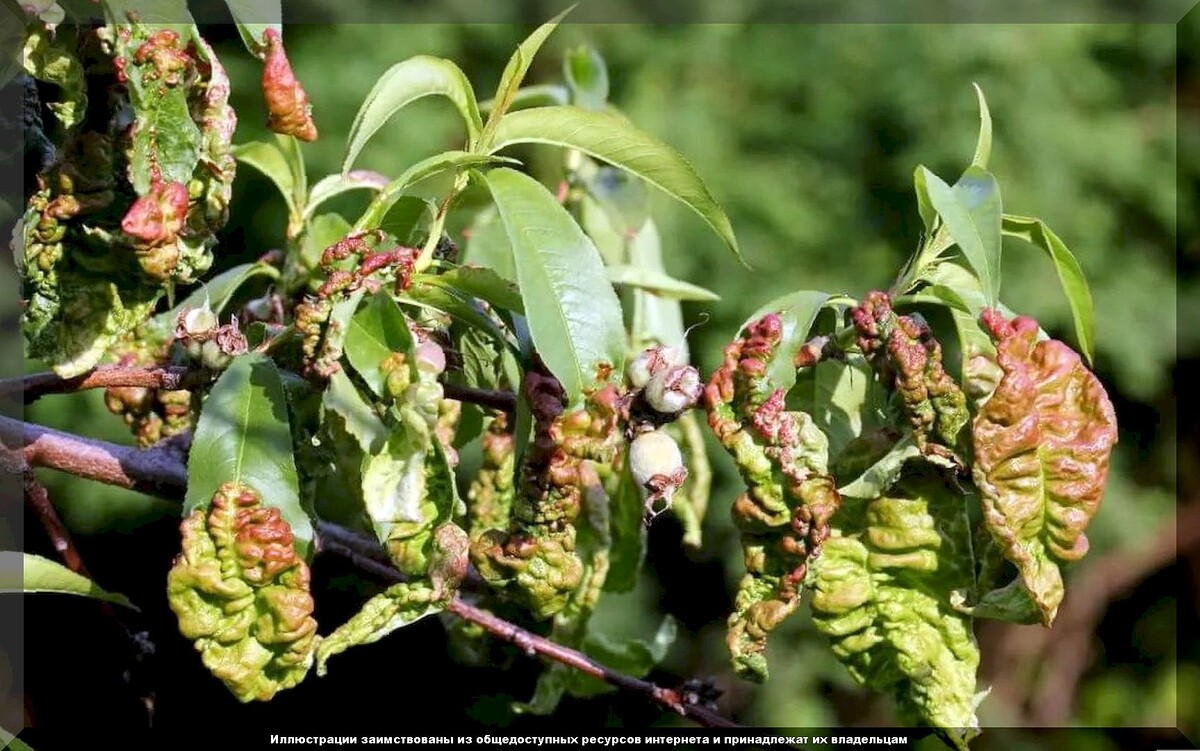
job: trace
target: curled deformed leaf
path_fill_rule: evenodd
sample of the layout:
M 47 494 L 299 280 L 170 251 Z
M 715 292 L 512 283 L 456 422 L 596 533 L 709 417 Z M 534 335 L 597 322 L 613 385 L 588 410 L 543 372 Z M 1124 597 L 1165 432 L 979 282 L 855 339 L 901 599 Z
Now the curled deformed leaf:
M 265 46 L 262 87 L 268 111 L 267 127 L 277 133 L 291 136 L 304 141 L 314 141 L 319 135 L 312 116 L 312 107 L 303 86 L 296 78 L 284 48 L 281 34 L 277 29 L 268 27 L 262 34 Z
M 304 678 L 313 661 L 317 637 L 309 584 L 309 569 L 295 549 L 291 530 L 276 508 L 265 507 L 258 493 L 243 485 L 228 482 L 217 490 L 208 509 L 197 509 L 182 522 L 182 550 L 168 576 L 168 600 L 179 621 L 180 632 L 194 643 L 206 667 L 243 702 L 271 699 L 277 691 L 295 686 Z
M 933 728 L 956 748 L 965 749 L 968 739 L 978 734 L 976 680 L 979 652 L 972 633 L 970 617 L 951 605 L 956 592 L 973 590 L 974 579 L 969 527 L 962 495 L 947 485 L 938 473 L 927 470 L 907 477 L 883 496 L 867 502 L 850 501 L 832 518 L 833 533 L 810 568 L 808 584 L 813 590 L 812 608 L 815 625 L 832 641 L 833 651 L 857 681 L 875 690 L 894 694 L 902 715 Z
M 53 84 L 60 88 L 59 97 L 47 105 L 64 128 L 71 129 L 80 121 L 87 105 L 87 91 L 83 67 L 72 51 L 66 48 L 61 39 L 56 39 L 53 32 L 43 27 L 31 26 L 28 30 L 21 59 L 26 71 L 37 80 Z
M 1078 354 L 1057 340 L 1038 341 L 1038 325 L 1033 319 L 1021 316 L 1009 321 L 1000 312 L 988 309 L 983 314 L 984 324 L 996 341 L 996 361 L 1004 375 L 975 418 L 972 428 L 975 457 L 973 475 L 981 493 L 985 522 L 1008 560 L 1014 563 L 1046 626 L 1052 622 L 1064 592 L 1060 565 L 1083 558 L 1089 547 L 1084 530 L 1102 501 L 1111 450 L 1117 441 L 1116 415 L 1100 381 L 1084 365 Z

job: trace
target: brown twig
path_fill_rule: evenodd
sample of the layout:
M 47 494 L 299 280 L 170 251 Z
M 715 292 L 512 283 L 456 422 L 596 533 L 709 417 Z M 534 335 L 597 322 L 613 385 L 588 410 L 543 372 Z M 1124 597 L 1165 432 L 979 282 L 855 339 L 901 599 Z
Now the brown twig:
M 192 389 L 208 383 L 213 377 L 212 371 L 177 366 L 161 367 L 137 367 L 103 366 L 71 378 L 64 378 L 52 372 L 29 374 L 20 379 L 14 378 L 0 381 L 0 395 L 21 392 L 27 405 L 46 395 L 68 393 L 89 389 L 115 387 L 139 387 L 169 390 Z
M 538 655 L 575 669 L 604 681 L 620 689 L 642 694 L 653 701 L 707 727 L 738 727 L 738 725 L 704 706 L 685 702 L 677 691 L 661 687 L 651 682 L 635 678 L 612 670 L 581 653 L 527 631 L 459 598 L 455 598 L 447 605 L 447 610 L 470 622 L 480 625 L 492 635 L 515 645 L 531 656 Z
M 70 570 L 83 576 L 92 578 L 67 529 L 61 520 L 49 497 L 48 491 L 31 472 L 24 472 L 23 479 L 25 501 L 38 518 L 52 544 Z M 106 610 L 111 612 L 106 603 L 102 603 Z
M 97 388 L 122 387 L 138 387 L 168 390 L 193 389 L 204 385 L 212 380 L 214 373 L 209 370 L 179 366 L 155 367 L 137 367 L 103 366 L 71 378 L 64 378 L 52 372 L 30 374 L 23 377 L 0 380 L 0 396 L 22 392 L 25 404 L 29 404 L 46 395 L 68 393 Z M 445 382 L 444 393 L 449 398 L 511 413 L 515 410 L 516 398 L 512 391 L 483 389 Z
M 516 404 L 516 396 L 512 391 L 482 389 L 450 383 L 443 383 L 444 394 L 446 398 L 478 405 L 510 413 L 514 412 Z
M 170 499 L 182 499 L 186 488 L 187 475 L 183 455 L 177 445 L 161 445 L 148 449 L 137 449 L 82 437 L 0 416 L 0 440 L 11 449 L 21 446 L 25 464 L 58 470 L 80 477 L 123 487 L 143 490 Z M 446 609 L 459 617 L 478 624 L 497 637 L 515 644 L 531 655 L 536 654 L 589 674 L 619 688 L 638 693 L 703 725 L 714 727 L 738 727 L 734 723 L 704 706 L 686 702 L 677 691 L 614 671 L 577 651 L 538 636 L 462 600 L 455 598 Z M 363 570 L 392 581 L 399 581 L 400 573 L 382 560 L 378 546 L 355 533 L 327 522 L 317 522 L 318 549 L 345 557 Z

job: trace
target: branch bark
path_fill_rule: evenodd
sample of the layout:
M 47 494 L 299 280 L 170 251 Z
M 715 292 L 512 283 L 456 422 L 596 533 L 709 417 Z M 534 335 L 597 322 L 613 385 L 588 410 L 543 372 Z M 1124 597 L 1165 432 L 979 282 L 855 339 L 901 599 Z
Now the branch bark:
M 182 499 L 186 489 L 187 475 L 182 444 L 165 442 L 149 449 L 138 449 L 82 437 L 0 416 L 0 442 L 11 449 L 20 449 L 27 467 L 39 466 L 65 472 L 83 478 L 147 492 L 169 499 Z M 459 617 L 478 624 L 494 636 L 517 645 L 531 655 L 538 655 L 589 674 L 621 689 L 638 693 L 667 708 L 706 726 L 717 727 L 738 727 L 704 705 L 686 702 L 678 691 L 614 671 L 579 652 L 534 634 L 456 597 L 446 609 Z M 387 563 L 374 541 L 328 522 L 317 522 L 318 550 L 343 556 L 365 571 L 388 580 L 399 581 L 402 575 Z
M 29 404 L 46 395 L 67 393 L 96 388 L 121 387 L 139 387 L 169 390 L 193 389 L 209 382 L 213 377 L 213 371 L 178 366 L 158 367 L 137 367 L 103 366 L 71 378 L 64 378 L 52 372 L 46 372 L 27 375 L 19 379 L 6 379 L 0 382 L 0 395 L 22 392 L 25 404 Z
M 138 387 L 171 390 L 198 388 L 210 382 L 215 374 L 210 370 L 179 366 L 145 367 L 102 366 L 73 378 L 63 378 L 52 372 L 30 374 L 23 377 L 0 380 L 0 397 L 21 392 L 27 405 L 47 395 L 68 393 L 97 388 L 124 387 Z M 511 391 L 482 389 L 451 383 L 443 383 L 444 393 L 449 398 L 511 413 L 515 410 L 517 396 Z

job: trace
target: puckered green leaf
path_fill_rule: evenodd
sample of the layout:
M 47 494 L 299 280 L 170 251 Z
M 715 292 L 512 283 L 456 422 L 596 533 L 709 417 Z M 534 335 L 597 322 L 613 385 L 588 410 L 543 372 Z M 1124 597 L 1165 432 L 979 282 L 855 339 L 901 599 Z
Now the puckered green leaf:
M 832 640 L 833 651 L 860 684 L 894 695 L 902 713 L 933 728 L 956 748 L 966 749 L 967 740 L 978 734 L 976 680 L 979 652 L 971 630 L 971 619 L 951 606 L 953 592 L 972 589 L 974 584 L 969 525 L 962 496 L 947 486 L 935 472 L 907 477 L 885 495 L 869 502 L 849 502 L 833 517 L 833 536 L 825 543 L 821 557 L 812 562 L 807 583 L 813 590 L 812 607 L 815 626 Z
M 416 100 L 433 95 L 444 96 L 452 102 L 461 115 L 467 128 L 468 142 L 472 145 L 478 138 L 483 126 L 474 92 L 463 71 L 451 61 L 426 55 L 417 55 L 394 65 L 381 75 L 365 99 L 353 121 L 347 141 L 347 149 L 342 168 L 344 173 L 349 171 L 363 148 L 373 135 L 397 112 Z
M 985 311 L 984 321 L 997 342 L 996 362 L 1005 373 L 996 388 L 978 412 L 971 429 L 975 452 L 974 477 L 981 494 L 985 521 L 1006 558 L 1016 565 L 1021 579 L 1047 626 L 1053 621 L 1064 592 L 1060 566 L 1083 557 L 1089 548 L 1084 530 L 1100 504 L 1106 482 L 1110 453 L 1117 440 L 1116 415 L 1100 381 L 1085 367 L 1077 354 L 1059 340 L 1037 341 L 1038 327 L 1034 320 L 1023 316 L 1009 322 L 996 311 Z
M 22 62 L 27 73 L 37 80 L 53 84 L 60 89 L 57 99 L 47 104 L 64 129 L 71 129 L 81 120 L 87 105 L 87 93 L 83 67 L 70 50 L 65 47 L 61 39 L 55 40 L 52 32 L 43 27 L 34 25 L 27 32 L 22 58 Z
M 423 581 L 397 583 L 382 593 L 372 598 L 349 620 L 323 639 L 317 649 L 317 675 L 322 676 L 327 673 L 327 662 L 333 656 L 355 646 L 373 643 L 393 632 L 420 619 L 444 609 L 445 602 L 436 597 L 433 587 Z
M 598 251 L 566 211 L 544 187 L 533 178 L 505 167 L 490 171 L 485 178 L 503 222 L 513 251 L 517 276 L 534 344 L 552 373 L 561 381 L 572 403 L 578 403 L 584 389 L 598 383 L 602 365 L 618 369 L 623 366 L 625 342 L 620 303 L 607 279 Z
M 241 702 L 270 700 L 277 691 L 294 686 L 302 681 L 312 663 L 318 635 L 314 618 L 308 566 L 295 548 L 292 531 L 276 507 L 266 507 L 260 494 L 246 485 L 232 482 L 221 485 L 207 504 L 196 506 L 181 524 L 182 550 L 168 576 L 168 599 L 184 637 L 193 640 L 205 666 L 228 687 Z
M 102 600 L 137 610 L 139 609 L 124 595 L 107 591 L 88 578 L 72 571 L 61 564 L 38 555 L 13 551 L 0 551 L 0 572 L 11 572 L 17 570 L 22 571 L 22 582 L 0 578 L 0 593 L 59 593 L 77 595 Z
M 638 176 L 680 201 L 701 217 L 727 245 L 738 259 L 742 260 L 736 239 L 727 217 L 687 160 L 671 147 L 648 134 L 633 127 L 623 118 L 601 111 L 591 111 L 571 106 L 526 109 L 512 114 L 500 120 L 491 149 L 492 153 L 522 143 L 550 144 L 579 150 Z
M 188 459 L 189 481 L 184 506 L 184 515 L 207 507 L 220 487 L 226 483 L 239 483 L 260 495 L 265 508 L 278 508 L 294 536 L 297 551 L 302 557 L 309 556 L 314 532 L 310 519 L 300 504 L 298 480 L 293 455 L 292 435 L 283 385 L 275 365 L 265 355 L 249 354 L 236 358 L 215 384 L 203 404 Z
M 1094 311 L 1092 297 L 1083 271 L 1075 257 L 1058 236 L 1040 219 L 1005 214 L 1003 220 L 1003 234 L 1020 238 L 1042 249 L 1050 256 L 1073 314 L 1076 337 L 1081 351 L 1090 363 L 1094 355 Z
M 979 279 L 987 304 L 996 305 L 1000 287 L 1001 235 L 1002 204 L 998 185 L 993 176 L 978 166 L 972 166 L 967 169 L 952 188 L 936 175 L 924 169 L 924 185 L 930 202 Z

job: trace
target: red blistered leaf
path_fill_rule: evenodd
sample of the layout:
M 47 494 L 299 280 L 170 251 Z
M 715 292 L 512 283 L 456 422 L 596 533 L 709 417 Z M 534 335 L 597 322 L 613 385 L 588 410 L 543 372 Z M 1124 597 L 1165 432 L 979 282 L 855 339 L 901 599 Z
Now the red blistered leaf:
M 283 46 L 281 35 L 275 29 L 268 29 L 264 35 L 266 46 L 262 83 L 264 95 L 268 110 L 267 126 L 274 132 L 295 137 L 304 141 L 315 141 L 319 134 L 312 118 L 310 102 L 304 88 L 296 78 Z
M 1115 412 L 1100 381 L 1084 365 L 1079 355 L 1059 340 L 1037 341 L 1038 324 L 1024 315 L 1010 321 L 997 311 L 985 310 L 982 321 L 997 344 L 996 360 L 1004 376 L 973 422 L 974 478 L 982 493 L 985 521 L 1007 558 L 1016 565 L 1024 585 L 1048 626 L 1053 619 L 1064 592 L 1059 565 L 1082 558 L 1089 548 L 1085 528 L 1098 509 L 1105 487 L 1111 451 L 1117 440 Z
M 179 182 L 165 182 L 160 180 L 153 183 L 148 193 L 138 198 L 131 206 L 122 221 L 121 227 L 124 232 L 147 245 L 156 246 L 174 242 L 179 232 L 183 228 L 188 207 L 188 193 L 186 185 Z

